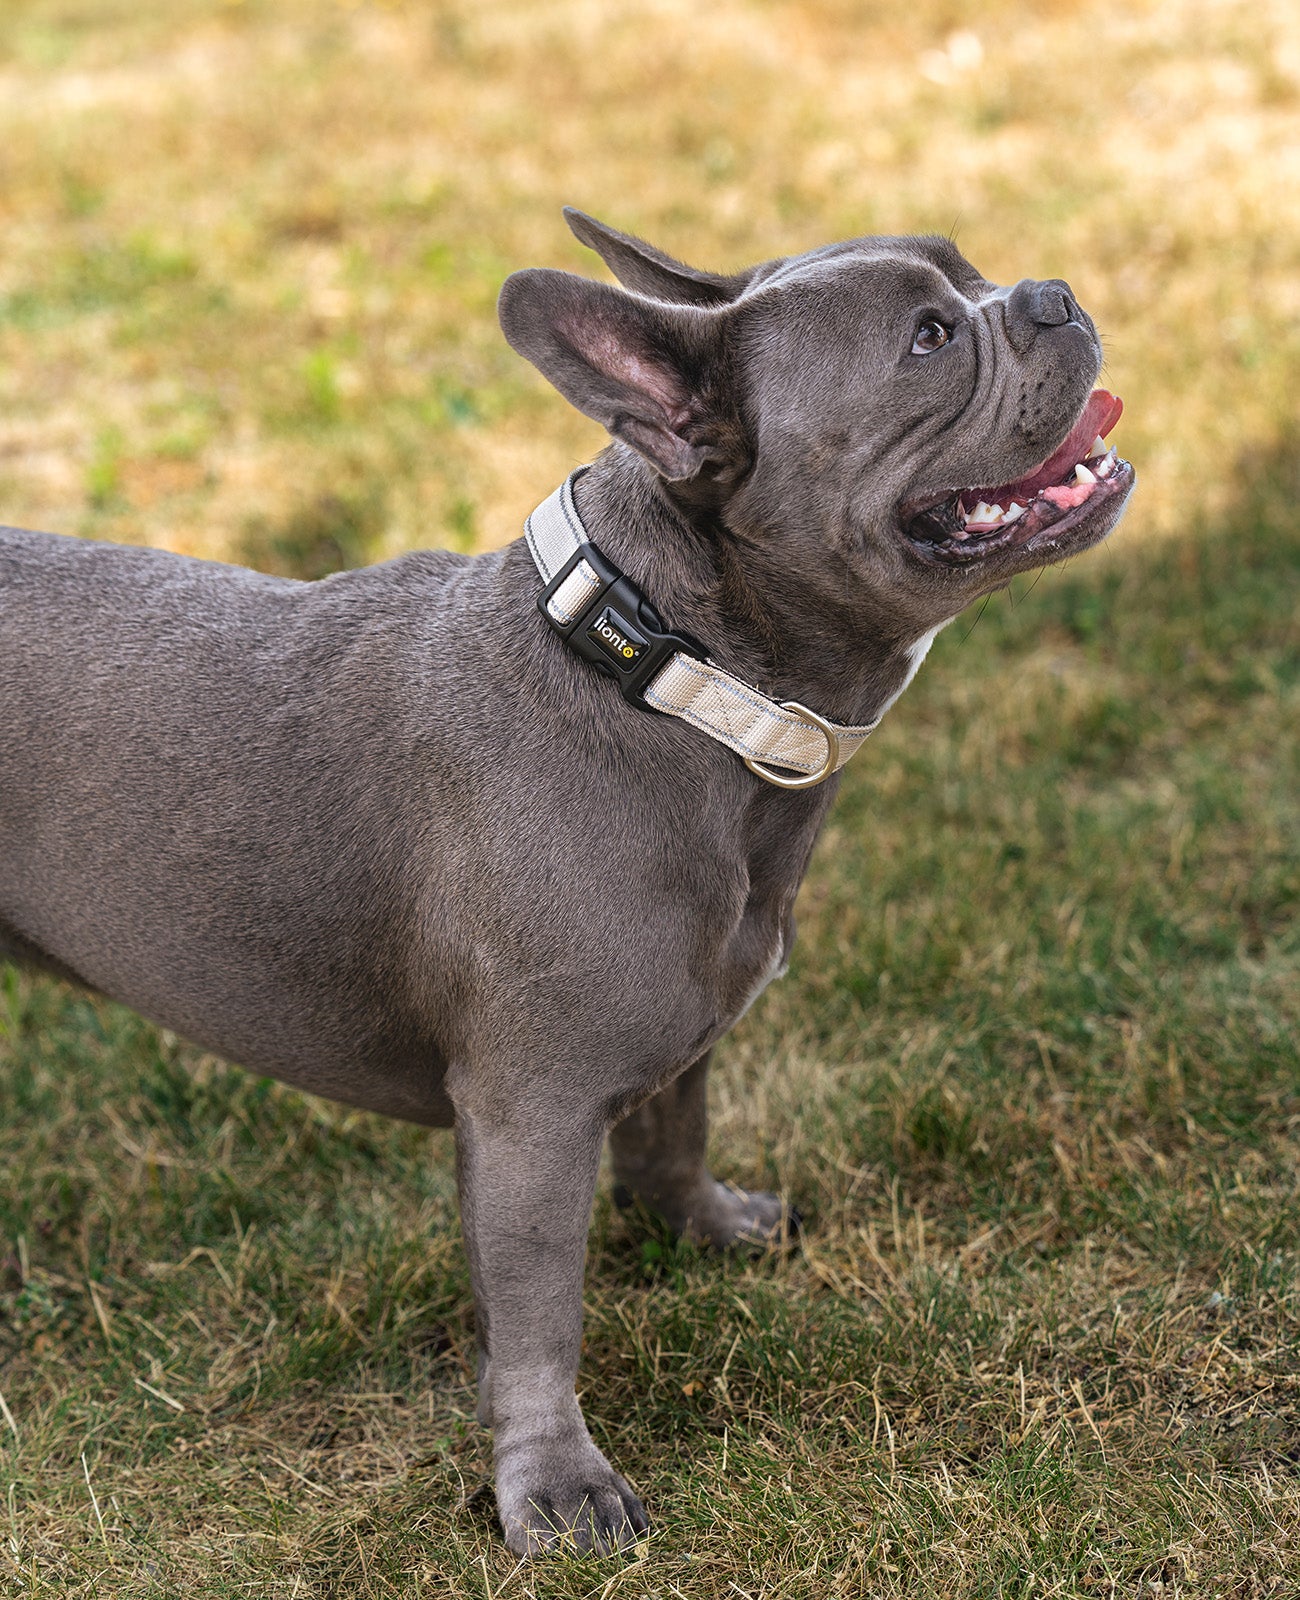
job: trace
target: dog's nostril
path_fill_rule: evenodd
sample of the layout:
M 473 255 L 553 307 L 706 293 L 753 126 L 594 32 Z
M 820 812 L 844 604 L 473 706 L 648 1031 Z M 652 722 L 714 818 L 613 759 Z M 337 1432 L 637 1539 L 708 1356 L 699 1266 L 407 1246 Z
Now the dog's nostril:
M 1036 284 L 1031 313 L 1034 321 L 1043 326 L 1058 326 L 1077 320 L 1077 308 L 1066 285 L 1060 281 L 1052 280 Z
M 1034 329 L 1041 327 L 1057 327 L 1081 320 L 1080 314 L 1067 284 L 1060 280 L 1023 280 L 1012 292 L 1007 303 L 1007 322 L 1013 341 L 1017 343 L 1017 329 L 1021 340 L 1031 335 Z

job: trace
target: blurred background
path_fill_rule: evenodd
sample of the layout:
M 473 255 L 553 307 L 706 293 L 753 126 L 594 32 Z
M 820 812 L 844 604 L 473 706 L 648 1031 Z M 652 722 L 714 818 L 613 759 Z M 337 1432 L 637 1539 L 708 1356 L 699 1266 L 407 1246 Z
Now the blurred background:
M 493 301 L 508 271 L 537 263 L 604 275 L 564 229 L 559 207 L 571 202 L 698 265 L 727 269 L 863 232 L 948 231 L 988 278 L 1067 276 L 1105 335 L 1108 383 L 1129 407 L 1116 439 L 1141 476 L 1120 542 L 1175 536 L 1218 519 L 1259 460 L 1292 447 L 1300 341 L 1300 11 L 1288 0 L 1000 0 L 977 8 L 940 0 L 713 0 L 168 0 L 6 0 L 0 15 L 0 518 L 13 523 L 237 559 L 305 576 L 429 543 L 482 549 L 515 537 L 525 512 L 604 437 L 550 393 L 499 337 Z

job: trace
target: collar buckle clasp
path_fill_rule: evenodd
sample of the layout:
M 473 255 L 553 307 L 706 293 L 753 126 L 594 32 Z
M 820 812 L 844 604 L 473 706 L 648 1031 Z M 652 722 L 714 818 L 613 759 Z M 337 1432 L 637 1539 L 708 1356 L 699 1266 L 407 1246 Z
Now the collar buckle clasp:
M 551 627 L 576 654 L 615 680 L 624 698 L 635 707 L 648 712 L 657 710 L 643 699 L 645 688 L 677 652 L 702 660 L 708 659 L 706 650 L 694 637 L 667 629 L 639 587 L 591 542 L 582 542 L 538 596 L 538 609 Z

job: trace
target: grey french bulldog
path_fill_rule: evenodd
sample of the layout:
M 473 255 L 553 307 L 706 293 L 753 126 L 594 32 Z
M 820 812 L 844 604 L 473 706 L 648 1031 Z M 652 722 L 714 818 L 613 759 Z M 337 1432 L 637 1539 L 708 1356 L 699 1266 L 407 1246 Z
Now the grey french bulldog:
M 610 1138 L 616 1182 L 682 1234 L 717 1247 L 778 1236 L 790 1221 L 779 1198 L 718 1183 L 704 1165 L 708 1053 L 789 957 L 794 896 L 838 785 L 827 758 L 800 787 L 777 787 L 775 757 L 748 764 L 711 729 L 627 695 L 538 608 L 545 572 L 524 539 L 477 558 L 430 550 L 309 584 L 157 551 L 5 529 L 0 549 L 0 954 L 73 979 L 243 1066 L 358 1107 L 456 1131 L 460 1199 L 480 1336 L 480 1417 L 494 1428 L 497 1504 L 510 1549 L 622 1549 L 648 1527 L 640 1500 L 592 1442 L 576 1398 L 585 1245 L 603 1141 Z M 1110 532 L 1133 485 L 1133 469 L 1102 443 L 1121 407 L 1095 385 L 1101 356 L 1094 325 L 1058 279 L 994 288 L 944 238 L 857 238 L 727 276 L 697 270 L 575 211 L 568 223 L 626 287 L 541 269 L 510 276 L 499 303 L 507 340 L 614 441 L 571 487 L 569 522 L 644 597 L 643 634 L 658 625 L 766 706 L 786 706 L 801 730 L 869 729 L 906 685 L 941 625 L 1018 573 L 1082 552 Z

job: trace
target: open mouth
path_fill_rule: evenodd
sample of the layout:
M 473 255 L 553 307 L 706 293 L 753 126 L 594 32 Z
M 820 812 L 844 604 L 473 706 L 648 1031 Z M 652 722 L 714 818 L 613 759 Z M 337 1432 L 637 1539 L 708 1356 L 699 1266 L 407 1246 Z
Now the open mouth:
M 1083 545 L 1107 531 L 1113 518 L 1105 517 L 1103 508 L 1122 502 L 1133 479 L 1132 467 L 1104 442 L 1122 414 L 1122 401 L 1105 390 L 1095 389 L 1067 438 L 1043 463 L 1018 480 L 998 485 L 949 490 L 906 503 L 899 510 L 907 536 L 928 553 L 950 561 L 967 562 L 1001 550 L 1024 547 L 1050 531 L 1050 537 L 1040 542 L 1058 545 L 1069 534 L 1071 545 Z

